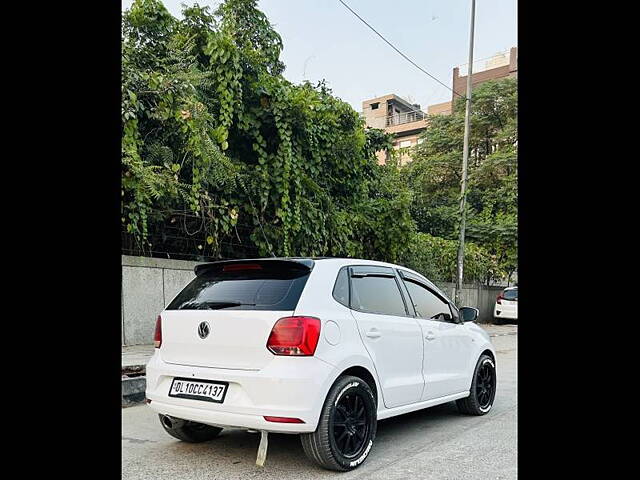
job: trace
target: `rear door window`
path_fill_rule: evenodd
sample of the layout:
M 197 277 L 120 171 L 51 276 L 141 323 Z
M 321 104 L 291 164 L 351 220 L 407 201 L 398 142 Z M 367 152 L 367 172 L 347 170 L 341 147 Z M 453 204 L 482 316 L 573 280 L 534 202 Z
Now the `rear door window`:
M 288 265 L 284 262 L 272 263 L 264 262 L 264 264 L 253 263 L 249 264 L 232 264 L 217 266 L 202 271 L 191 283 L 187 285 L 169 305 L 166 310 L 197 309 L 270 310 L 294 310 L 311 271 L 299 265 Z
M 362 312 L 388 315 L 407 316 L 404 302 L 397 284 L 394 272 L 391 268 L 381 267 L 352 267 L 351 290 L 351 308 Z
M 505 290 L 503 294 L 504 299 L 506 300 L 513 301 L 517 301 L 518 299 L 518 291 L 519 290 L 516 289 L 512 290 Z

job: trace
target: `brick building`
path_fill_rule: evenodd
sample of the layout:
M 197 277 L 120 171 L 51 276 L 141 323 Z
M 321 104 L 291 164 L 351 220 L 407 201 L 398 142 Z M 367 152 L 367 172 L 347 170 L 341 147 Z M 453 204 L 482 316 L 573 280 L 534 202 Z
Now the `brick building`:
M 474 63 L 474 72 L 472 76 L 472 89 L 477 85 L 490 80 L 494 80 L 511 77 L 517 78 L 517 47 L 512 47 L 509 52 L 503 52 L 495 55 L 490 58 L 482 65 L 482 59 Z M 467 65 L 453 68 L 452 90 L 464 96 L 466 94 L 467 70 Z M 457 96 L 452 91 L 452 99 L 453 100 L 429 106 L 427 110 L 427 114 L 450 114 L 452 110 L 452 106 L 453 102 Z
M 450 114 L 452 110 L 452 103 L 456 95 L 452 92 L 452 100 L 428 106 L 426 113 L 420 109 L 420 105 L 411 103 L 394 94 L 387 95 L 363 101 L 362 106 L 362 114 L 368 127 L 384 129 L 388 133 L 394 134 L 394 148 L 399 149 L 416 146 L 420 141 L 419 137 L 427 126 L 426 115 L 443 114 Z M 472 79 L 472 87 L 487 81 L 510 77 L 517 77 L 517 47 L 512 47 L 510 51 L 497 54 L 490 58 L 476 61 L 474 65 Z M 453 68 L 452 90 L 462 95 L 466 94 L 467 70 L 466 65 Z M 401 153 L 400 164 L 403 165 L 411 161 L 409 153 Z M 382 165 L 387 159 L 387 154 L 383 152 L 377 152 L 378 160 Z
M 418 137 L 426 128 L 426 113 L 421 110 L 419 104 L 411 104 L 406 100 L 394 94 L 384 96 L 366 100 L 362 104 L 365 121 L 368 127 L 383 129 L 387 132 L 394 134 L 394 148 L 398 149 L 415 146 L 418 142 Z M 387 159 L 387 154 L 381 151 L 377 153 L 379 163 L 383 164 Z M 400 160 L 401 165 L 411 160 L 408 154 L 402 154 Z

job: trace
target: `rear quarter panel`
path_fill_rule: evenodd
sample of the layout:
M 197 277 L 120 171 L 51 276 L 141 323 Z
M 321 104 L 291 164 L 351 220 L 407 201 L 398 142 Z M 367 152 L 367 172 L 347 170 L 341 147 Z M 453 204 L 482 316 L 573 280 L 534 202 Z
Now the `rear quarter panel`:
M 338 272 L 346 263 L 322 260 L 317 261 L 300 298 L 294 314 L 314 316 L 321 319 L 321 332 L 315 356 L 333 366 L 332 374 L 326 379 L 323 389 L 322 405 L 327 394 L 333 384 L 340 374 L 349 368 L 357 366 L 366 368 L 372 375 L 376 383 L 375 387 L 378 393 L 378 404 L 382 406 L 382 395 L 376 370 L 360 336 L 355 319 L 348 308 L 336 301 L 333 297 L 333 290 Z

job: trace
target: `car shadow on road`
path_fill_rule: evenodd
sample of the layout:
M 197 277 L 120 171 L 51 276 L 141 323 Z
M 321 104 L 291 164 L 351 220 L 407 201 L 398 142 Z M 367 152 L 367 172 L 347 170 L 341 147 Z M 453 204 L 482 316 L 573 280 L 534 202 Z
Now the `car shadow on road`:
M 226 465 L 234 475 L 240 475 L 248 469 L 253 471 L 258 447 L 261 435 L 238 429 L 225 429 L 217 439 L 200 444 L 187 444 L 176 441 L 175 448 L 165 452 L 165 455 L 175 456 L 175 460 L 188 458 L 197 459 L 200 468 L 206 467 L 218 469 Z M 376 435 L 378 444 L 395 444 L 406 439 L 408 426 L 413 435 L 422 435 L 424 431 L 442 422 L 447 422 L 453 416 L 460 416 L 455 404 L 455 402 L 445 404 L 379 421 Z M 298 435 L 269 433 L 267 464 L 270 468 L 276 467 L 279 472 L 294 475 L 295 471 L 313 469 L 317 477 L 334 476 L 336 472 L 330 472 L 314 465 L 306 458 Z
M 450 416 L 461 416 L 454 401 L 447 403 L 401 415 L 379 421 L 377 429 L 377 437 L 391 437 L 396 434 L 400 435 L 402 430 L 409 424 L 418 427 L 426 427 L 431 423 L 445 421 Z
M 454 401 L 447 403 L 378 421 L 377 431 L 377 435 L 393 436 L 409 424 L 417 426 L 421 424 L 425 426 L 430 423 L 435 422 L 446 421 L 446 417 L 457 416 L 465 416 L 460 413 Z M 244 430 L 236 429 L 228 429 L 223 431 L 220 437 L 224 436 L 226 445 L 241 449 L 251 446 L 249 448 L 257 447 L 260 440 L 260 435 L 256 433 L 249 433 Z M 269 435 L 269 450 L 273 447 L 278 448 L 283 448 L 287 450 L 298 449 L 302 452 L 302 447 L 300 443 L 298 435 L 271 433 Z M 218 441 L 214 440 L 211 443 Z

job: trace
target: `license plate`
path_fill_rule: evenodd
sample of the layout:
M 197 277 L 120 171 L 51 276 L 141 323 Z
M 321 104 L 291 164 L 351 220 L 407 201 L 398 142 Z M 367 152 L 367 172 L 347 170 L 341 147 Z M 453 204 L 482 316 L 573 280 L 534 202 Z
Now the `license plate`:
M 169 396 L 172 397 L 185 398 L 219 403 L 223 403 L 228 386 L 228 382 L 217 382 L 205 380 L 195 380 L 183 378 L 174 378 L 170 387 Z

